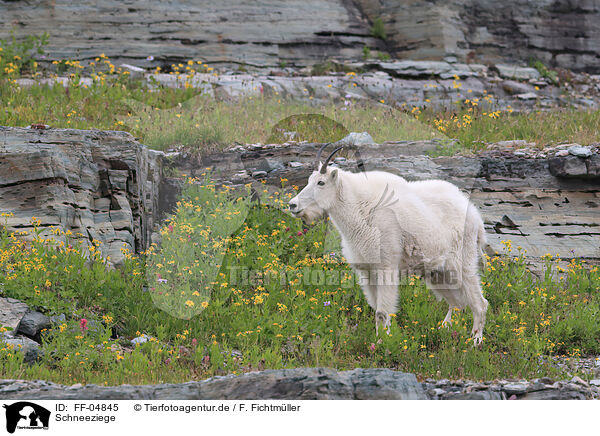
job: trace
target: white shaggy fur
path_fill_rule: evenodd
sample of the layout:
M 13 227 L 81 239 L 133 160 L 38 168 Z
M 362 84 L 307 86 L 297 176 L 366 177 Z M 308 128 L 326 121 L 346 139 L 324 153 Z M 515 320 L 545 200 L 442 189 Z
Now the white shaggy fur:
M 376 333 L 381 325 L 387 329 L 397 308 L 399 272 L 416 272 L 424 276 L 426 284 L 438 299 L 444 299 L 450 306 L 443 323 L 450 324 L 453 309 L 463 309 L 468 305 L 473 312 L 474 322 L 472 333 L 475 345 L 481 343 L 488 303 L 481 292 L 478 264 L 485 238 L 483 223 L 478 210 L 457 187 L 450 183 L 439 180 L 408 182 L 403 178 L 387 172 L 376 171 L 353 173 L 328 167 L 324 175 L 318 170 L 312 173 L 305 188 L 289 202 L 292 213 L 311 222 L 326 212 L 341 235 L 343 255 L 361 278 L 361 286 L 369 304 L 376 312 Z

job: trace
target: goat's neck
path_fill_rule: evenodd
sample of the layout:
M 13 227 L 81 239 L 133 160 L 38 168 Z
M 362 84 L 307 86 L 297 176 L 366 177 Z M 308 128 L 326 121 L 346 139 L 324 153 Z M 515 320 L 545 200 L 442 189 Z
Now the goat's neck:
M 335 205 L 328 213 L 332 221 L 342 236 L 343 237 L 350 240 L 355 240 L 357 237 L 366 236 L 364 229 L 370 228 L 370 226 L 365 215 L 365 207 L 362 201 L 352 192 L 340 192 Z

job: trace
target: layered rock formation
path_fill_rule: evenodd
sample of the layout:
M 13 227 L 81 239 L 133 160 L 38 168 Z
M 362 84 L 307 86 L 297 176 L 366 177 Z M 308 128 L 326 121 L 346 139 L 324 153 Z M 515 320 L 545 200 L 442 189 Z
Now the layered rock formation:
M 533 57 L 551 66 L 598 73 L 600 69 L 600 6 L 597 1 L 579 0 L 466 0 L 408 0 L 316 0 L 280 2 L 230 0 L 218 2 L 177 0 L 166 3 L 156 0 L 109 1 L 100 3 L 89 0 L 76 2 L 41 0 L 20 2 L 0 0 L 0 38 L 6 38 L 12 28 L 19 37 L 48 31 L 51 36 L 48 51 L 50 59 L 91 59 L 102 53 L 114 59 L 145 66 L 199 59 L 212 63 L 237 64 L 272 67 L 282 64 L 304 66 L 331 60 L 360 60 L 365 47 L 390 54 L 393 58 L 439 60 L 449 56 L 465 62 L 496 63 L 526 63 Z M 380 20 L 385 24 L 385 41 L 371 34 L 372 23 Z
M 505 380 L 483 383 L 466 380 L 452 381 L 447 380 L 418 382 L 414 375 L 380 368 L 360 369 L 339 372 L 329 368 L 296 368 L 248 373 L 238 376 L 215 377 L 204 381 L 175 384 L 147 385 L 136 386 L 126 385 L 108 387 L 92 385 L 66 386 L 44 381 L 0 380 L 0 399 L 40 399 L 99 400 L 103 399 L 120 400 L 130 399 L 141 400 L 267 400 L 290 400 L 349 399 L 382 400 L 386 399 L 407 400 L 439 399 L 444 400 L 561 399 L 587 399 L 598 398 L 600 390 L 596 385 L 587 383 L 576 376 L 572 381 L 556 382 L 546 378 L 532 381 L 519 380 L 511 381 Z M 591 383 L 600 383 L 599 379 Z
M 112 263 L 119 264 L 123 258 L 122 248 L 140 252 L 147 248 L 156 218 L 161 162 L 156 153 L 139 144 L 130 134 L 124 132 L 54 129 L 44 130 L 0 127 L 0 211 L 14 215 L 5 219 L 10 230 L 29 231 L 28 237 L 32 237 L 33 217 L 40 220 L 41 237 L 52 236 L 70 244 L 80 241 L 86 246 L 97 240 L 104 256 L 110 256 Z M 72 232 L 70 236 L 53 236 L 52 227 Z
M 368 23 L 353 3 L 340 0 L 327 1 L 313 0 L 290 2 L 270 2 L 262 0 L 250 2 L 236 0 L 224 2 L 179 0 L 168 2 L 153 0 L 113 1 L 100 3 L 90 0 L 76 2 L 38 0 L 30 3 L 0 1 L 0 13 L 4 18 L 0 28 L 0 38 L 4 38 L 13 23 L 17 24 L 16 29 L 19 35 L 37 34 L 47 30 L 51 35 L 48 51 L 52 59 L 91 59 L 103 52 L 112 59 L 144 65 L 200 59 L 210 63 L 245 64 L 257 66 L 276 66 L 282 62 L 305 65 L 331 58 L 340 59 L 359 59 L 365 44 L 372 46 L 377 45 L 377 38 L 370 36 Z M 154 61 L 145 61 L 151 55 Z
M 102 254 L 111 256 L 112 262 L 118 264 L 123 258 L 122 247 L 139 252 L 148 247 L 160 213 L 178 199 L 177 180 L 161 178 L 162 153 L 152 151 L 137 143 L 128 133 L 54 129 L 42 130 L 15 128 L 0 128 L 0 210 L 15 214 L 6 221 L 10 230 L 31 230 L 33 216 L 41 221 L 42 236 L 50 236 L 52 225 L 70 231 L 73 239 L 89 244 L 95 239 L 101 242 Z M 533 261 L 547 253 L 558 254 L 564 259 L 583 258 L 593 261 L 600 261 L 600 155 L 597 147 L 561 147 L 529 154 L 503 145 L 477 156 L 429 157 L 442 146 L 435 141 L 362 144 L 361 151 L 367 169 L 379 169 L 396 173 L 410 180 L 438 178 L 450 181 L 468 192 L 482 213 L 492 251 L 503 251 L 502 240 L 512 240 L 514 247 L 522 246 Z M 259 183 L 264 178 L 273 189 L 280 189 L 282 177 L 289 180 L 289 184 L 305 185 L 319 144 L 238 145 L 226 152 L 199 157 L 190 156 L 183 153 L 173 155 L 168 164 L 190 175 L 200 175 L 209 166 L 217 182 L 241 186 L 247 183 Z M 354 168 L 356 164 L 352 155 L 335 160 L 340 167 Z
M 0 381 L 0 398 L 77 399 L 171 399 L 206 400 L 277 399 L 300 400 L 333 399 L 407 399 L 412 400 L 427 399 L 422 387 L 413 374 L 397 372 L 387 369 L 357 369 L 341 372 L 327 368 L 296 368 L 298 369 L 269 370 L 236 376 L 215 377 L 206 381 L 186 383 L 136 386 L 124 385 L 112 387 L 102 387 L 91 385 L 67 388 L 50 382 L 4 380 Z

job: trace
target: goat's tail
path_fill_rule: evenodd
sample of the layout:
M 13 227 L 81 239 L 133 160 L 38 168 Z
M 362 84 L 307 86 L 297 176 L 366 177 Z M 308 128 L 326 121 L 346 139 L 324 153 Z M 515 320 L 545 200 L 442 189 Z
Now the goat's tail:
M 474 205 L 470 204 L 469 218 L 476 233 L 476 242 L 478 254 L 481 268 L 486 264 L 485 251 L 487 245 L 487 241 L 486 234 L 483 221 L 479 212 Z
M 479 255 L 479 262 L 481 270 L 485 269 L 486 262 L 487 262 L 485 250 L 487 243 L 486 233 L 484 227 L 483 222 L 480 218 L 479 223 L 477 230 L 477 244 Z

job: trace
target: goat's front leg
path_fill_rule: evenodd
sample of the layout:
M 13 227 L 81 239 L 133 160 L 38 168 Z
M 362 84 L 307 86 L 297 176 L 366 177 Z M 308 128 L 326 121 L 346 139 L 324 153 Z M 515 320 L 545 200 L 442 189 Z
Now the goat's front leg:
M 391 320 L 391 316 L 382 311 L 378 310 L 377 312 L 376 310 L 376 334 L 378 337 L 379 331 L 379 325 L 382 325 L 384 330 L 385 330 L 388 335 L 390 334 Z
M 373 310 L 377 310 L 376 303 L 376 286 L 370 282 L 370 273 L 368 270 L 355 267 L 355 271 L 357 278 L 358 276 L 360 286 L 364 294 L 369 305 Z
M 382 325 L 388 334 L 390 334 L 391 320 L 390 314 L 396 313 L 398 295 L 397 280 L 392 273 L 384 274 L 383 281 L 378 283 L 376 293 L 377 302 L 376 307 L 376 334 L 378 335 L 380 325 Z

